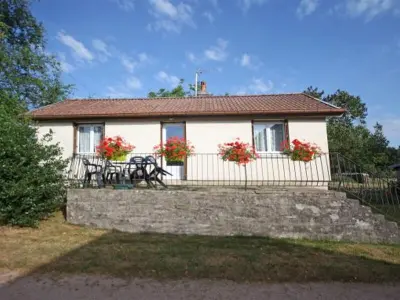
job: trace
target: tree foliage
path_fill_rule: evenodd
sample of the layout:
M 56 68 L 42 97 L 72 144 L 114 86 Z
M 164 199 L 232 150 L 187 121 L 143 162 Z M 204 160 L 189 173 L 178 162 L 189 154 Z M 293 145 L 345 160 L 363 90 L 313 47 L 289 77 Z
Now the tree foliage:
M 35 226 L 38 222 L 56 210 L 63 202 L 65 194 L 63 173 L 66 167 L 66 162 L 61 157 L 61 149 L 57 144 L 51 143 L 51 135 L 46 135 L 43 140 L 39 140 L 35 126 L 26 116 L 26 110 L 62 100 L 70 88 L 62 84 L 60 77 L 59 63 L 50 55 L 45 52 L 44 31 L 42 25 L 30 13 L 28 0 L 0 0 L 0 156 L 0 223 L 23 226 Z
M 176 87 L 171 90 L 165 88 L 161 88 L 157 91 L 156 92 L 152 91 L 148 93 L 148 98 L 167 97 L 181 98 L 182 97 L 190 97 L 195 95 L 195 85 L 190 83 L 188 84 L 186 90 L 184 84 L 184 79 L 180 79 L 179 83 Z M 200 89 L 201 83 L 199 80 L 197 87 L 198 85 L 198 89 Z M 227 96 L 230 94 L 226 93 L 223 95 Z
M 326 96 L 324 91 L 314 87 L 310 86 L 303 92 L 314 97 L 336 106 L 345 108 L 346 112 L 340 117 L 328 118 L 327 128 L 329 147 L 330 152 L 337 152 L 349 158 L 368 171 L 378 171 L 385 170 L 391 164 L 395 163 L 399 154 L 395 148 L 388 147 L 389 143 L 384 134 L 382 125 L 378 123 L 374 126 L 374 131 L 372 132 L 366 127 L 367 107 L 360 97 L 352 95 L 346 91 L 338 90 L 334 93 Z
M 49 104 L 54 103 L 63 99 L 69 91 L 71 87 L 63 84 L 60 79 L 60 65 L 54 57 L 45 52 L 45 42 L 43 25 L 37 21 L 30 11 L 29 7 L 30 1 L 26 0 L 0 0 L 0 89 L 10 95 L 10 97 L 18 99 L 18 102 L 26 108 L 34 108 Z
M 43 141 L 39 141 L 36 134 L 36 130 L 29 120 L 22 116 L 15 116 L 13 107 L 18 107 L 18 100 L 4 97 L 4 93 L 0 93 L 0 145 L 0 165 L 0 224 L 8 224 L 22 226 L 36 226 L 38 221 L 48 216 L 63 204 L 65 193 L 63 178 L 63 171 L 66 167 L 66 162 L 60 158 L 61 151 L 58 145 L 51 143 L 51 135 L 45 136 Z
M 169 97 L 174 97 L 178 98 L 192 96 L 194 91 L 194 85 L 190 84 L 189 83 L 188 88 L 189 89 L 185 90 L 184 85 L 184 79 L 181 79 L 179 83 L 176 87 L 171 90 L 166 89 L 161 87 L 158 91 L 154 92 L 152 91 L 148 93 L 148 98 L 153 98 L 164 97 L 162 98 Z

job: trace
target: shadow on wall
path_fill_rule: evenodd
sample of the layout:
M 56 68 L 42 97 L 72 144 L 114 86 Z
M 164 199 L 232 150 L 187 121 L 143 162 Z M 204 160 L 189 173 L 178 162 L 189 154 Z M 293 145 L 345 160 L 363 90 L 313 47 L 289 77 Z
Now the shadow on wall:
M 51 245 L 52 241 L 59 247 L 71 248 L 72 250 L 48 263 L 39 266 L 25 276 L 48 273 L 53 277 L 57 274 L 72 274 L 77 275 L 90 274 L 128 278 L 183 279 L 224 279 L 239 282 L 300 282 L 323 281 L 393 282 L 400 280 L 400 264 L 397 264 L 400 250 L 399 246 L 389 246 L 394 256 L 379 256 L 386 246 L 321 242 L 283 240 L 257 237 L 224 237 L 182 236 L 158 234 L 133 234 L 110 231 L 75 249 L 70 240 L 73 235 L 85 235 L 88 229 L 75 226 L 63 225 L 67 231 L 63 234 L 52 236 L 47 235 L 47 245 Z M 25 277 L 19 277 L 11 283 L 0 288 L 0 299 L 6 299 L 16 293 L 29 295 L 33 285 L 26 285 Z M 38 239 L 30 245 L 31 252 L 47 251 Z M 38 280 L 35 289 L 46 288 Z

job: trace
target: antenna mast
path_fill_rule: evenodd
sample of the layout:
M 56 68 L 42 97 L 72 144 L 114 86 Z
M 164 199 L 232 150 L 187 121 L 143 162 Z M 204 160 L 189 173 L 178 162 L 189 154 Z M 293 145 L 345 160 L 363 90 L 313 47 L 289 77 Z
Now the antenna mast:
M 202 70 L 198 69 L 197 69 L 195 73 L 195 92 L 194 96 L 197 97 L 198 91 L 197 93 L 198 89 L 198 78 L 201 73 L 202 75 Z

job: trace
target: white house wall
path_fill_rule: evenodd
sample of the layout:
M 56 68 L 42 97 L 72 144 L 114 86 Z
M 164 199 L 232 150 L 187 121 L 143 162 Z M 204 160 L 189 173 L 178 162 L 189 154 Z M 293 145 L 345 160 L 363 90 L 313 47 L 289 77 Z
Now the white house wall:
M 58 143 L 62 149 L 63 153 L 63 158 L 70 158 L 73 152 L 73 130 L 74 130 L 72 122 L 61 122 L 57 121 L 55 122 L 39 122 L 37 128 L 38 132 L 38 137 L 41 138 L 48 133 L 49 133 L 50 129 L 53 131 L 53 138 L 52 143 Z
M 110 120 L 112 121 L 106 121 L 105 126 L 105 135 L 113 137 L 119 135 L 127 141 L 135 146 L 134 152 L 139 154 L 140 153 L 145 154 L 153 152 L 153 147 L 160 143 L 160 121 L 130 121 L 124 120 L 116 121 Z
M 223 162 L 217 154 L 217 145 L 221 143 L 233 141 L 236 137 L 240 137 L 242 141 L 251 143 L 252 137 L 252 128 L 250 120 L 234 121 L 216 121 L 209 120 L 205 121 L 188 121 L 186 125 L 187 139 L 191 141 L 196 148 L 196 155 L 188 159 L 187 166 L 187 179 L 200 181 L 209 180 L 228 183 L 239 179 L 244 181 L 245 175 L 244 168 L 231 162 Z M 324 155 L 317 159 L 309 163 L 294 162 L 290 160 L 283 154 L 276 153 L 274 154 L 260 154 L 260 158 L 254 162 L 247 165 L 247 176 L 249 181 L 277 181 L 283 184 L 289 182 L 309 181 L 309 185 L 316 182 L 321 183 L 330 180 L 329 163 L 328 155 Z M 290 120 L 288 122 L 290 140 L 297 139 L 315 143 L 320 146 L 323 152 L 328 152 L 328 146 L 325 119 L 318 119 Z
M 315 143 L 320 147 L 323 152 L 328 152 L 328 143 L 327 134 L 326 123 L 325 119 L 293 119 L 288 122 L 290 140 L 296 139 L 303 140 L 308 142 Z
M 247 120 L 232 121 L 207 120 L 203 121 L 186 121 L 186 132 L 187 140 L 190 140 L 195 147 L 197 153 L 218 153 L 218 144 L 232 141 L 238 137 L 243 141 L 250 143 L 252 138 L 252 131 L 251 121 Z
M 218 144 L 231 141 L 238 137 L 243 141 L 251 143 L 252 137 L 252 131 L 251 120 L 190 120 L 186 121 L 186 136 L 195 147 L 196 155 L 188 159 L 187 166 L 187 180 L 196 180 L 232 181 L 239 179 L 244 180 L 244 168 L 229 162 L 224 162 L 217 156 Z M 307 181 L 311 182 L 322 181 L 326 182 L 330 179 L 328 155 L 306 164 L 291 161 L 284 155 L 278 153 L 263 155 L 255 162 L 249 164 L 247 168 L 248 179 L 252 181 L 278 181 L 283 183 L 289 181 Z M 120 135 L 136 146 L 133 154 L 147 154 L 153 152 L 153 147 L 160 143 L 160 137 L 161 127 L 160 120 L 149 121 L 133 120 L 119 120 L 105 120 L 105 136 L 112 136 Z M 323 152 L 328 152 L 328 144 L 325 119 L 313 119 L 289 119 L 288 125 L 290 140 L 297 139 L 319 144 Z M 51 128 L 54 133 L 54 142 L 59 142 L 63 150 L 63 155 L 66 159 L 72 156 L 74 143 L 73 122 L 56 121 L 39 123 L 38 134 L 44 136 Z

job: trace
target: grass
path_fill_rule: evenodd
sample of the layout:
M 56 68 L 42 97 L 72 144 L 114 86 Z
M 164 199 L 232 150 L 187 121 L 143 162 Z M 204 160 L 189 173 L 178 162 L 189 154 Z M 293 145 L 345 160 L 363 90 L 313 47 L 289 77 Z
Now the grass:
M 23 229 L 0 227 L 0 272 L 15 270 L 25 273 L 88 274 L 109 275 L 119 277 L 142 277 L 162 279 L 200 278 L 233 280 L 239 282 L 283 282 L 334 281 L 391 282 L 400 280 L 400 245 L 377 245 L 297 240 L 283 240 L 254 237 L 215 237 L 181 236 L 154 234 L 130 234 L 113 231 L 99 230 L 70 225 L 64 222 L 61 213 L 55 217 L 43 222 L 39 229 Z

